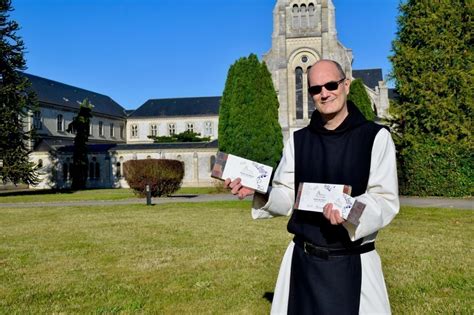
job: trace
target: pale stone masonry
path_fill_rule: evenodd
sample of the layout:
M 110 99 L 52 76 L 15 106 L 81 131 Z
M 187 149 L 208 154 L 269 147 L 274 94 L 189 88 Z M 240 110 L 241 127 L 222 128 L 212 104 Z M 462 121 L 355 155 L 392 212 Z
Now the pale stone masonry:
M 331 0 L 278 0 L 273 12 L 273 25 L 272 46 L 269 52 L 263 57 L 272 75 L 273 81 L 278 97 L 280 105 L 279 114 L 279 120 L 286 140 L 295 131 L 307 125 L 314 109 L 314 105 L 307 92 L 307 73 L 312 64 L 321 59 L 330 59 L 338 61 L 342 65 L 347 78 L 352 78 L 352 51 L 344 46 L 337 38 L 335 8 Z M 386 117 L 388 108 L 388 94 L 383 81 L 377 89 L 366 88 L 373 102 L 374 108 L 380 117 Z

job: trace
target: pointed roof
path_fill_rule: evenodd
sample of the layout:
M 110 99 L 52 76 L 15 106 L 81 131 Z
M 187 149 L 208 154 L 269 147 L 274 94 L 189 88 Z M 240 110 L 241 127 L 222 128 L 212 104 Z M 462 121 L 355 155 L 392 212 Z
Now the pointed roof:
M 378 81 L 383 81 L 382 70 L 383 69 L 377 68 L 375 69 L 368 69 L 352 70 L 352 76 L 356 79 L 361 79 L 366 86 L 374 90 L 378 85 Z

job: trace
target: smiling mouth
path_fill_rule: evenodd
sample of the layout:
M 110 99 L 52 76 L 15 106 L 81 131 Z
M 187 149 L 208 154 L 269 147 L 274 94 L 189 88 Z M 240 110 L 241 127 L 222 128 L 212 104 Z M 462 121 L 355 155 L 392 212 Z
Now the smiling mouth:
M 331 99 L 322 101 L 321 100 L 321 104 L 324 104 L 329 103 L 334 101 L 336 99 Z

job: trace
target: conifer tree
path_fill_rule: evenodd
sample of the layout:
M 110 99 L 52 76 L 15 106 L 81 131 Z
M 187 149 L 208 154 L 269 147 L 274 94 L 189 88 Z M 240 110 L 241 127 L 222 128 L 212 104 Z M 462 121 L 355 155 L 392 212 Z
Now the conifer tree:
M 348 100 L 352 101 L 358 108 L 360 110 L 367 120 L 373 121 L 375 117 L 375 114 L 372 108 L 371 102 L 363 83 L 361 79 L 356 79 L 351 82 L 350 91 L 348 96 Z
M 474 45 L 472 16 L 474 12 L 472 1 L 457 0 L 443 1 L 427 1 L 409 0 L 400 5 L 397 36 L 393 44 L 393 54 L 390 58 L 393 65 L 392 76 L 395 80 L 396 89 L 400 96 L 398 103 L 394 105 L 393 114 L 397 116 L 398 130 L 401 137 L 396 139 L 401 173 L 401 192 L 406 194 L 433 195 L 469 195 L 473 182 L 471 129 L 474 104 L 473 66 L 474 56 L 473 49 Z
M 33 185 L 39 183 L 35 165 L 29 161 L 29 144 L 33 135 L 30 126 L 26 126 L 28 115 L 37 108 L 37 102 L 34 94 L 29 88 L 31 83 L 18 71 L 26 69 L 26 63 L 23 56 L 24 44 L 22 40 L 16 33 L 20 27 L 15 21 L 9 20 L 9 12 L 13 10 L 10 0 L 0 0 L 0 178 L 3 183 L 11 182 L 17 184 L 21 182 Z
M 89 99 L 84 99 L 80 106 L 78 115 L 74 117 L 73 121 L 68 126 L 67 132 L 75 132 L 76 134 L 74 141 L 73 163 L 72 172 L 72 189 L 77 190 L 84 189 L 86 185 L 88 171 L 87 140 L 88 142 L 90 120 L 92 116 L 91 112 L 92 110 L 92 106 L 88 100 Z
M 280 159 L 283 145 L 281 127 L 278 120 L 278 101 L 270 73 L 264 63 L 260 63 L 256 55 L 252 54 L 248 57 L 240 58 L 229 69 L 219 113 L 219 150 L 246 158 L 275 167 Z

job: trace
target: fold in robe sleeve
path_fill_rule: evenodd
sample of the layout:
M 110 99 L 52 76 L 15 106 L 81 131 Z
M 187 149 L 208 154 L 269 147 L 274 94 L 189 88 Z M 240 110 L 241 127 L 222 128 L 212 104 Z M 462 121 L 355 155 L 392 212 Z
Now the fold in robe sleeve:
M 364 242 L 375 239 L 376 232 L 390 223 L 399 210 L 398 182 L 397 178 L 396 159 L 395 147 L 390 134 L 386 129 L 381 129 L 376 135 L 372 149 L 370 171 L 367 190 L 364 194 L 354 197 L 359 201 L 367 205 L 360 219 L 360 223 L 357 227 L 347 222 L 343 224 L 349 234 L 352 241 L 364 238 Z

